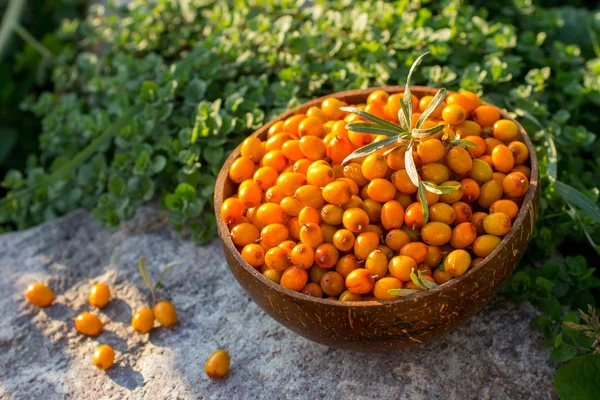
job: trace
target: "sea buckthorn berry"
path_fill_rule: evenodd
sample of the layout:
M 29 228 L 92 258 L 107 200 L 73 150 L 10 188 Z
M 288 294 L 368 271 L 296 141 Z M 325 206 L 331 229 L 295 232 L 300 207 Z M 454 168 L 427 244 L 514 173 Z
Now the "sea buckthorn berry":
M 477 231 L 475 226 L 470 222 L 462 222 L 453 229 L 450 241 L 450 245 L 455 248 L 458 249 L 466 248 L 473 243 L 477 236 Z
M 332 132 L 335 136 L 348 140 L 348 131 L 346 128 L 347 122 L 342 120 L 335 122 L 332 128 Z
M 403 255 L 399 255 L 391 259 L 389 262 L 388 268 L 391 275 L 395 278 L 401 280 L 399 281 L 407 282 L 411 281 L 410 275 L 413 270 L 417 271 L 417 264 L 414 259 L 408 256 Z
M 284 132 L 276 134 L 267 140 L 264 145 L 265 152 L 268 152 L 272 150 L 282 150 L 284 144 L 296 137 Z
M 342 205 L 348 203 L 351 199 L 353 195 L 350 185 L 348 183 L 341 181 L 334 181 L 324 187 L 322 191 L 322 196 L 328 203 L 333 204 Z
M 288 221 L 287 225 L 289 232 L 289 237 L 295 241 L 299 241 L 299 235 L 301 226 L 298 221 L 298 217 L 293 217 Z
M 461 91 L 460 93 L 463 97 L 467 98 L 470 104 L 469 108 L 464 108 L 469 112 L 470 112 L 474 110 L 482 104 L 482 102 L 480 98 L 474 93 L 469 91 Z
M 352 145 L 353 145 L 358 148 L 362 147 L 373 142 L 374 138 L 374 135 L 369 134 L 360 132 L 357 132 L 350 130 L 348 132 L 348 139 Z
M 320 280 L 320 285 L 324 293 L 328 296 L 333 296 L 337 297 L 344 292 L 345 288 L 344 278 L 338 273 L 334 271 L 330 271 L 323 274 Z
M 471 257 L 469 253 L 465 250 L 459 249 L 451 252 L 446 258 L 444 262 L 444 270 L 449 273 L 450 277 L 457 277 L 465 273 L 469 267 L 471 263 Z
M 347 156 L 351 154 L 354 148 L 348 139 L 336 136 L 329 142 L 329 146 L 327 148 L 327 154 L 330 159 L 335 163 L 341 163 Z
M 325 145 L 322 140 L 314 136 L 305 136 L 300 139 L 300 149 L 306 158 L 313 160 L 320 160 L 324 158 L 326 154 L 326 149 Z
M 496 146 L 491 154 L 494 167 L 497 171 L 503 172 L 507 172 L 511 170 L 514 166 L 514 157 L 512 153 L 508 147 L 502 144 Z
M 208 358 L 205 364 L 205 372 L 210 378 L 217 379 L 223 378 L 227 373 L 229 369 L 230 365 L 230 357 L 227 351 L 223 350 L 217 350 Z
M 283 131 L 289 133 L 293 135 L 298 136 L 298 129 L 301 122 L 306 118 L 306 114 L 299 114 L 287 118 L 283 126 Z
M 364 232 L 369 224 L 369 219 L 367 213 L 363 210 L 359 208 L 349 208 L 344 212 L 342 220 L 344 227 L 352 232 L 357 233 Z
M 470 221 L 475 227 L 477 231 L 477 234 L 480 235 L 485 234 L 485 230 L 483 226 L 483 222 L 484 220 L 488 215 L 487 213 L 483 212 L 475 212 L 472 216 Z
M 421 142 L 417 147 L 417 153 L 421 161 L 425 164 L 437 162 L 443 159 L 445 155 L 445 148 L 441 141 L 437 139 L 431 139 Z
M 504 142 L 509 142 L 517 139 L 519 135 L 518 127 L 517 127 L 516 123 L 510 120 L 502 119 L 495 122 L 493 126 L 493 136 L 497 139 Z
M 102 345 L 97 347 L 95 351 L 92 359 L 94 366 L 100 369 L 105 370 L 111 367 L 114 363 L 115 353 L 112 347 L 108 345 Z
M 301 226 L 300 231 L 300 241 L 305 244 L 315 249 L 324 242 L 324 236 L 320 226 L 314 223 L 309 223 Z
M 339 252 L 337 248 L 333 244 L 329 243 L 324 243 L 319 246 L 314 253 L 314 260 L 317 265 L 322 268 L 331 268 L 335 266 L 338 261 L 339 257 Z
M 322 164 L 309 168 L 306 175 L 306 179 L 308 184 L 320 187 L 322 187 L 334 181 L 335 177 L 335 173 L 331 167 L 327 165 Z
M 429 266 L 425 264 L 421 264 L 420 266 L 419 264 L 418 271 L 420 272 L 424 275 L 430 276 L 432 275 L 432 271 L 430 267 Z
M 232 164 L 229 170 L 229 178 L 235 183 L 240 183 L 247 179 L 251 179 L 254 173 L 255 165 L 253 161 L 248 157 L 238 157 Z
M 389 259 L 387 255 L 381 250 L 377 248 L 370 253 L 365 262 L 365 269 L 369 271 L 372 276 L 376 277 L 375 280 L 379 280 L 388 274 L 388 269 Z
M 111 295 L 109 287 L 106 284 L 100 283 L 93 285 L 89 293 L 89 301 L 91 305 L 100 308 L 102 308 L 107 305 L 110 299 Z
M 380 240 L 379 236 L 373 232 L 363 232 L 356 237 L 354 247 L 354 253 L 358 259 L 362 260 L 366 260 L 372 251 L 378 248 Z
M 473 112 L 472 117 L 475 122 L 479 125 L 483 127 L 489 126 L 493 126 L 495 122 L 500 119 L 500 111 L 496 107 L 488 105 L 481 105 L 476 108 Z
M 327 98 L 322 102 L 321 107 L 322 112 L 326 119 L 331 120 L 339 120 L 343 118 L 345 113 L 341 109 L 342 105 L 341 101 L 335 98 Z
M 322 223 L 318 226 L 320 226 L 323 233 L 324 243 L 328 243 L 333 244 L 333 238 L 338 229 L 336 228 L 338 227 L 329 224 L 323 223 Z
M 438 185 L 450 179 L 450 171 L 447 166 L 440 163 L 430 163 L 422 166 L 421 171 L 421 178 L 426 181 L 430 181 Z M 404 191 L 400 188 L 398 189 L 404 193 L 412 194 L 416 192 L 417 188 L 413 184 L 415 192 L 410 192 Z
M 253 176 L 254 181 L 262 190 L 266 190 L 275 184 L 278 176 L 278 172 L 274 168 L 270 167 L 263 166 L 256 170 Z
M 468 151 L 461 147 L 452 147 L 446 155 L 446 161 L 450 169 L 454 172 L 459 175 L 468 173 L 472 168 L 472 160 L 471 156 Z
M 346 277 L 345 282 L 346 287 L 353 293 L 358 294 L 365 294 L 369 292 L 373 289 L 375 282 L 374 278 L 369 271 L 363 268 L 360 268 L 353 271 Z
M 449 225 L 441 222 L 429 222 L 423 226 L 421 230 L 421 236 L 423 241 L 429 245 L 441 246 L 447 243 L 450 239 L 452 234 L 452 230 Z
M 442 272 L 442 270 L 438 268 L 438 269 L 434 270 L 432 275 L 434 279 L 435 282 L 439 285 L 446 283 L 452 279 L 452 278 L 448 272 L 444 270 Z
M 245 211 L 245 207 L 241 200 L 234 198 L 227 198 L 223 203 L 220 210 L 220 214 L 221 218 L 225 223 L 229 225 L 233 225 L 237 224 L 240 219 L 243 215 Z
M 358 268 L 359 268 L 359 260 L 354 254 L 348 254 L 341 257 L 338 261 L 335 267 L 335 271 L 341 275 L 345 279 L 350 272 Z
M 474 159 L 473 162 L 472 168 L 470 172 L 470 177 L 478 183 L 482 184 L 492 179 L 493 175 L 493 171 L 491 166 L 483 160 L 479 159 Z
M 312 165 L 313 161 L 308 159 L 309 158 L 302 158 L 294 163 L 293 168 L 292 166 L 292 171 L 295 172 L 302 173 L 300 174 L 306 175 L 309 168 Z
M 493 168 L 493 163 L 491 155 L 485 154 L 482 156 L 478 157 L 478 159 L 483 161 L 487 163 L 489 166 Z M 486 143 L 486 152 L 489 151 L 489 147 Z
M 167 301 L 159 301 L 153 308 L 153 312 L 156 319 L 162 326 L 167 327 L 172 327 L 177 323 L 178 319 L 177 313 L 175 308 L 171 302 Z
M 433 96 L 424 96 L 420 99 L 419 104 L 419 110 L 422 114 L 423 113 L 433 98 Z M 440 118 L 442 115 L 443 110 L 445 106 L 445 105 L 444 101 L 430 114 L 430 118 Z
M 310 269 L 309 271 L 310 277 L 311 282 L 320 283 L 321 278 L 325 273 L 329 271 L 328 269 L 324 269 L 317 266 L 318 265 L 313 265 Z
M 231 237 L 234 244 L 239 247 L 243 247 L 258 240 L 261 234 L 257 227 L 250 223 L 242 223 L 235 226 L 231 229 Z
M 402 169 L 394 172 L 391 178 L 391 181 L 396 189 L 402 193 L 407 194 L 412 194 L 416 193 L 418 188 L 413 184 L 406 170 Z M 424 168 L 428 165 L 435 165 L 433 164 L 427 164 L 422 168 Z
M 363 201 L 363 203 L 361 207 L 367 214 L 371 223 L 379 223 L 381 220 L 381 214 L 383 206 L 381 203 L 369 198 L 368 198 Z
M 350 201 L 342 206 L 343 209 L 346 210 L 350 208 L 359 208 L 363 209 L 363 201 L 359 196 L 353 195 Z
M 386 235 L 385 240 L 387 247 L 394 251 L 399 251 L 405 244 L 410 243 L 411 239 L 407 233 L 402 230 L 398 229 L 394 229 L 389 231 Z
M 260 234 L 261 240 L 268 246 L 273 247 L 278 245 L 289 237 L 289 230 L 286 225 L 277 223 L 275 224 L 269 224 L 263 228 Z
M 501 243 L 501 238 L 496 236 L 487 234 L 488 235 L 482 235 L 477 238 L 474 242 L 472 248 L 473 253 L 479 257 L 485 258 L 486 257 L 493 252 L 493 250 Z
M 367 105 L 365 108 L 365 111 L 376 116 L 381 118 L 385 118 L 386 116 L 385 110 L 383 105 L 376 103 L 372 103 Z
M 470 268 L 473 268 L 485 260 L 479 256 L 471 261 Z
M 369 181 L 363 174 L 361 164 L 353 162 L 344 166 L 343 171 L 344 177 L 354 181 L 357 185 L 361 187 L 367 184 Z
M 265 253 L 264 249 L 258 244 L 248 244 L 243 248 L 242 253 L 242 258 L 252 266 L 252 267 L 257 268 L 261 266 L 264 263 Z
M 308 273 L 306 269 L 294 266 L 291 266 L 284 271 L 281 277 L 280 285 L 291 290 L 299 292 L 305 287 L 308 281 Z
M 491 213 L 484 219 L 483 224 L 484 229 L 487 234 L 498 236 L 503 236 L 507 234 L 510 230 L 512 226 L 511 220 L 509 216 L 503 213 Z
M 350 302 L 363 301 L 363 297 L 359 294 L 352 293 L 350 290 L 345 290 L 339 297 L 339 301 L 346 302 Z
M 334 133 L 332 132 L 334 125 L 334 124 L 338 121 L 328 121 L 324 123 L 324 129 L 326 133 Z
M 287 159 L 295 162 L 303 158 L 304 156 L 300 148 L 299 140 L 288 140 L 283 144 L 281 149 L 283 153 Z
M 256 217 L 262 224 L 267 225 L 279 223 L 280 224 L 284 224 L 288 222 L 289 216 L 285 212 L 282 207 L 278 204 L 272 203 L 264 203 L 259 206 L 256 212 Z
M 445 203 L 434 203 L 429 209 L 429 220 L 436 222 L 441 222 L 448 225 L 452 225 L 456 219 L 456 215 L 454 209 L 449 204 Z
M 320 222 L 320 218 L 319 213 L 315 208 L 308 206 L 303 208 L 302 208 L 298 216 L 298 221 L 300 225 L 303 225 L 309 223 L 319 224 Z
M 323 125 L 323 121 L 317 118 L 311 117 L 307 117 L 301 121 L 298 127 L 298 133 L 301 137 L 305 136 L 309 136 L 322 137 L 325 133 Z
M 261 161 L 263 166 L 268 166 L 273 168 L 279 172 L 283 171 L 288 165 L 288 160 L 285 156 L 281 150 L 271 150 L 264 155 Z
M 307 283 L 303 289 L 301 291 L 303 294 L 314 297 L 321 298 L 323 297 L 323 291 L 320 286 L 319 284 L 312 282 L 311 283 Z
M 307 117 L 318 118 L 323 124 L 326 120 L 326 118 L 322 111 L 320 107 L 316 106 L 313 106 L 308 109 L 306 113 Z
M 513 200 L 502 199 L 495 202 L 491 205 L 489 209 L 490 213 L 503 213 L 507 215 L 513 221 L 515 220 L 518 214 L 519 209 L 517 205 Z
M 459 124 L 453 127 L 457 133 L 462 137 L 477 136 L 481 136 L 481 126 L 475 122 L 470 120 L 466 120 Z
M 283 187 L 275 185 L 270 188 L 266 191 L 264 196 L 266 201 L 270 203 L 279 203 L 287 196 L 288 196 L 287 192 L 283 189 Z
M 405 154 L 406 146 L 400 145 L 393 150 L 387 155 L 386 160 L 389 168 L 393 170 L 398 170 L 405 169 Z
M 456 105 L 460 106 L 464 109 L 466 113 L 470 113 L 475 108 L 472 101 L 468 98 L 460 93 L 452 93 L 447 96 L 445 100 L 448 105 Z
M 299 205 L 302 207 L 310 206 L 316 209 L 322 208 L 325 204 L 325 200 L 323 195 L 323 191 L 318 187 L 311 185 L 304 185 L 297 189 L 294 196 L 298 201 Z M 348 197 L 348 201 L 350 200 L 351 194 Z M 330 185 L 334 184 L 336 182 L 332 182 Z
M 437 268 L 441 263 L 443 259 L 441 248 L 437 246 L 430 246 L 432 245 L 428 246 L 428 252 L 427 256 L 425 260 L 425 264 L 431 268 Z
M 280 205 L 287 215 L 294 217 L 298 216 L 301 210 L 301 208 L 298 201 L 295 197 L 291 196 L 287 196 L 281 200 Z
M 492 179 L 501 184 L 502 184 L 504 179 L 507 175 L 507 174 L 499 172 L 494 172 L 492 176 Z
M 332 225 L 338 225 L 342 223 L 342 219 L 344 211 L 342 207 L 338 205 L 332 204 L 326 204 L 321 210 L 320 215 L 322 220 L 326 223 Z
M 367 104 L 375 103 L 383 106 L 383 105 L 387 104 L 387 102 L 389 98 L 390 97 L 388 93 L 382 90 L 376 90 L 369 94 L 369 95 L 367 99 Z
M 253 181 L 249 180 L 247 184 L 241 185 L 238 189 L 238 198 L 247 208 L 256 207 L 260 204 L 263 196 L 263 192 L 259 185 Z
M 456 217 L 453 223 L 456 225 L 461 223 L 470 221 L 472 214 L 472 209 L 470 205 L 464 202 L 456 202 L 451 205 Z
M 384 228 L 389 231 L 395 229 L 399 229 L 403 225 L 404 221 L 404 215 L 405 211 L 403 206 L 399 202 L 395 200 L 390 200 L 384 204 L 381 208 L 380 216 L 381 222 Z
M 512 172 L 504 178 L 502 184 L 504 193 L 511 197 L 517 197 L 522 196 L 526 194 L 529 188 L 529 182 L 526 176 L 519 172 Z
M 452 204 L 461 200 L 464 193 L 464 189 L 461 184 L 457 181 L 446 181 L 441 183 L 442 186 L 458 186 L 459 189 L 451 192 L 440 195 L 439 200 L 444 203 Z
M 442 112 L 442 118 L 446 124 L 456 125 L 459 124 L 465 120 L 466 116 L 466 112 L 464 108 L 460 105 L 456 104 L 450 104 L 445 107 Z
M 415 202 L 415 198 L 411 195 L 398 192 L 395 198 L 395 200 L 399 202 L 403 207 L 405 210 L 411 203 Z
M 485 150 L 485 154 L 483 155 L 489 155 L 491 156 L 495 147 L 499 145 L 503 145 L 503 142 L 498 140 L 498 139 L 491 137 L 486 137 L 484 140 L 486 144 Z
M 513 155 L 514 159 L 515 165 L 520 165 L 526 162 L 529 158 L 529 151 L 525 143 L 518 141 L 514 141 L 507 145 Z
M 423 210 L 421 204 L 418 202 L 414 202 L 407 207 L 405 211 L 404 220 L 405 224 L 411 229 L 415 230 L 420 228 L 423 226 L 424 218 Z
M 291 266 L 290 255 L 288 255 L 287 251 L 281 248 L 277 247 L 273 247 L 267 251 L 264 257 L 264 263 L 268 268 L 273 269 L 277 271 L 281 271 L 285 270 Z
M 390 181 L 381 178 L 377 178 L 372 180 L 368 185 L 367 192 L 370 198 L 376 201 L 383 203 L 388 201 L 393 200 L 396 194 L 396 188 Z
M 470 142 L 476 145 L 472 147 L 468 147 L 467 150 L 471 155 L 473 157 L 479 157 L 485 154 L 486 147 L 485 140 L 479 136 L 467 136 L 462 139 Z
M 286 121 L 278 121 L 271 125 L 270 127 L 267 134 L 267 138 L 269 138 L 275 135 L 276 134 L 284 131 L 283 126 L 284 128 L 284 122 Z
M 275 283 L 280 284 L 281 277 L 283 273 L 283 271 L 277 271 L 272 269 L 266 268 L 262 271 L 263 276 Z
M 418 264 L 423 263 L 427 257 L 428 249 L 427 245 L 422 242 L 412 242 L 403 246 L 400 250 L 400 255 L 408 256 L 412 258 Z
M 495 180 L 490 180 L 481 186 L 480 191 L 480 195 L 477 202 L 483 209 L 487 209 L 496 201 L 502 199 L 503 189 L 502 184 L 501 184 Z
M 343 177 L 335 179 L 338 182 L 343 182 L 347 183 L 350 188 L 352 195 L 359 195 L 360 191 L 359 187 L 356 182 L 351 179 Z
M 243 141 L 241 147 L 240 153 L 242 157 L 247 157 L 254 163 L 258 163 L 264 155 L 264 150 L 263 145 L 260 139 L 254 136 L 250 136 Z
M 531 168 L 525 165 L 517 165 L 509 172 L 519 172 L 526 176 L 529 181 L 531 178 Z
M 353 248 L 355 240 L 354 234 L 350 231 L 346 229 L 340 229 L 334 234 L 333 241 L 334 246 L 341 251 L 349 251 Z
M 78 331 L 83 334 L 90 336 L 96 336 L 100 334 L 103 329 L 103 325 L 99 318 L 95 315 L 87 312 L 85 312 L 78 315 L 75 319 L 75 326 Z
M 378 178 L 383 178 L 386 174 L 389 168 L 387 162 L 385 158 L 382 154 L 376 153 L 372 153 L 366 157 L 362 164 L 361 171 L 364 177 L 368 180 L 372 180 Z
M 460 183 L 463 188 L 463 192 L 462 201 L 469 203 L 474 202 L 479 196 L 480 192 L 480 188 L 478 184 L 474 179 L 467 178 L 460 181 Z
M 396 289 L 401 289 L 405 286 L 400 280 L 394 277 L 384 277 L 381 279 L 374 283 L 373 293 L 376 299 L 381 300 L 389 300 L 397 298 L 399 296 L 389 294 L 389 290 Z
M 39 307 L 46 307 L 52 304 L 55 298 L 53 290 L 46 285 L 41 283 L 36 283 L 29 285 L 26 291 L 26 298 L 30 303 Z

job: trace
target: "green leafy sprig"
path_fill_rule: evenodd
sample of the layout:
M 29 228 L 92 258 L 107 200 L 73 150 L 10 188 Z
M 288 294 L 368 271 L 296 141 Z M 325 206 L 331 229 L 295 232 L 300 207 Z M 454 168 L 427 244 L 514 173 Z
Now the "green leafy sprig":
M 148 270 L 146 262 L 144 257 L 140 257 L 138 264 L 138 268 L 141 276 L 144 282 L 150 290 L 154 302 L 156 302 L 156 297 L 155 293 L 161 286 L 161 282 L 164 277 L 170 270 L 179 265 L 178 263 L 172 263 L 168 265 L 161 273 L 155 282 L 153 283 Z

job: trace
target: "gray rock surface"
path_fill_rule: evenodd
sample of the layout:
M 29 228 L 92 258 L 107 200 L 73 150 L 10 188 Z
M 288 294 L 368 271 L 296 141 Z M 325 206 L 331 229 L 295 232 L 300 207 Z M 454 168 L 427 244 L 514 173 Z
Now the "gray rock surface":
M 552 376 L 554 371 L 536 333 L 528 327 L 536 312 L 530 305 L 516 306 L 498 297 L 478 315 L 459 329 L 423 347 L 394 354 L 364 354 L 335 350 L 308 341 L 285 329 L 261 311 L 242 290 L 229 272 L 218 241 L 202 248 L 176 236 L 154 207 L 141 209 L 135 220 L 114 232 L 101 228 L 88 213 L 78 211 L 52 222 L 27 231 L 0 235 L 0 398 L 146 399 L 181 398 L 232 399 L 277 398 L 430 399 L 553 399 Z M 156 328 L 148 334 L 137 334 L 130 328 L 131 312 L 149 303 L 150 296 L 137 271 L 137 260 L 144 255 L 154 278 L 169 263 L 176 261 L 182 263 L 166 276 L 161 296 L 174 301 L 181 321 L 175 329 Z M 105 309 L 95 311 L 105 323 L 105 332 L 95 338 L 84 337 L 75 331 L 72 318 L 81 312 L 90 310 L 87 295 L 90 285 L 105 281 L 111 288 L 114 298 Z M 219 348 L 228 349 L 232 359 L 230 373 L 225 380 L 211 381 L 204 373 L 204 363 L 209 354 Z M 54 305 L 40 310 L 24 301 L 24 289 L 33 281 L 47 282 L 58 295 Z M 111 344 L 117 352 L 116 365 L 106 372 L 97 370 L 91 363 L 91 357 L 97 344 Z

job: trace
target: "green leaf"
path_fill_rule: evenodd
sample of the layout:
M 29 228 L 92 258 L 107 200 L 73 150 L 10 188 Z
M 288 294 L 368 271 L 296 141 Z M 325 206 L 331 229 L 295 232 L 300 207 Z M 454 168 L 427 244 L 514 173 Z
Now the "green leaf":
M 436 185 L 435 183 L 427 181 L 421 181 L 425 187 L 425 189 L 429 191 L 430 192 L 437 194 L 446 194 L 454 192 L 460 189 L 462 185 L 456 185 L 452 186 L 448 185 Z
M 575 205 L 579 207 L 597 222 L 600 222 L 600 210 L 597 205 L 588 198 L 574 188 L 557 180 L 553 182 L 557 191 L 566 201 Z
M 434 127 L 425 129 L 416 129 L 416 128 L 411 131 L 411 135 L 415 138 L 420 138 L 418 139 L 429 137 L 434 135 L 443 130 L 445 126 L 444 124 L 441 124 Z
M 425 279 L 421 271 L 418 271 L 418 277 L 421 282 L 427 289 L 428 290 L 433 289 L 438 287 L 439 286 L 435 283 L 429 280 Z
M 224 153 L 224 149 L 221 147 L 206 147 L 203 152 L 203 156 L 206 161 L 211 165 L 216 166 L 220 166 L 223 160 Z
M 16 130 L 9 128 L 0 128 L 0 165 L 4 160 L 10 153 L 17 142 L 18 134 Z
M 562 343 L 551 352 L 550 359 L 553 362 L 559 363 L 560 362 L 565 362 L 571 359 L 577 355 L 577 349 L 573 346 L 568 344 Z
M 415 272 L 414 268 L 411 272 L 410 277 L 412 282 L 417 286 L 424 290 L 428 290 L 427 286 L 422 282 L 421 281 Z
M 120 176 L 115 175 L 111 175 L 109 179 L 108 186 L 108 188 L 109 192 L 114 194 L 118 196 L 121 196 L 125 194 L 127 186 L 125 180 Z
M 423 58 L 431 53 L 425 52 L 416 59 L 413 63 L 408 73 L 405 85 L 404 98 L 405 105 L 407 110 L 408 118 L 412 118 L 412 94 L 410 89 L 412 77 L 413 73 L 420 64 Z M 421 126 L 417 125 L 417 129 Z
M 561 400 L 588 400 L 597 399 L 598 393 L 600 393 L 600 354 L 589 354 L 577 357 L 558 369 L 555 375 L 554 380 L 555 388 Z
M 143 280 L 150 290 L 154 301 L 156 300 L 155 298 L 154 287 L 152 283 L 146 263 L 145 258 L 141 256 L 138 262 L 138 268 Z
M 466 140 L 456 139 L 457 140 L 453 140 L 451 143 L 452 146 L 461 146 L 467 148 L 477 148 L 481 149 L 482 148 L 478 145 L 470 141 Z
M 385 135 L 391 137 L 396 137 L 400 134 L 397 131 L 388 129 L 384 126 L 378 124 L 365 122 L 354 122 L 354 123 L 347 124 L 345 128 L 352 131 L 357 132 L 372 134 L 381 135 Z
M 429 214 L 428 205 L 425 193 L 425 186 L 424 186 L 421 181 L 418 186 L 418 196 L 423 212 L 423 225 L 424 225 L 428 222 Z
M 414 185 L 418 187 L 419 185 L 420 178 L 414 161 L 412 149 L 414 142 L 412 138 L 409 143 L 405 152 L 405 167 L 408 175 L 411 181 Z
M 392 289 L 388 290 L 388 292 L 389 294 L 397 296 L 408 296 L 417 293 L 421 292 L 420 290 L 408 289 Z
M 4 11 L 4 15 L 1 22 L 0 29 L 0 60 L 2 60 L 7 46 L 11 41 L 11 37 L 13 33 L 15 25 L 18 24 L 26 2 L 23 0 L 10 0 L 7 7 Z
M 368 155 L 389 145 L 396 143 L 398 139 L 394 138 L 389 138 L 385 139 L 372 143 L 371 143 L 356 150 L 348 156 L 343 160 L 342 165 L 353 159 L 363 157 Z
M 140 91 L 140 97 L 144 102 L 151 103 L 157 100 L 157 93 L 158 87 L 156 83 L 152 81 L 144 81 L 141 86 Z
M 407 107 L 403 99 L 399 99 L 400 104 L 401 108 L 398 113 L 398 117 L 400 124 L 401 127 L 408 132 L 410 132 L 412 127 L 412 114 L 410 113 L 409 112 Z M 411 102 L 411 107 L 412 105 L 412 100 Z
M 161 273 L 155 283 L 153 291 L 154 290 L 155 291 L 160 287 L 162 280 L 167 273 L 172 269 L 175 267 L 181 265 L 177 263 L 171 263 L 173 264 L 169 264 Z
M 437 107 L 441 105 L 445 98 L 446 94 L 446 88 L 441 88 L 432 99 L 428 105 L 419 118 L 414 128 L 420 129 L 423 124 L 431 114 Z
M 399 135 L 406 132 L 398 125 L 392 123 L 382 118 L 376 116 L 363 110 L 353 107 L 340 107 L 341 110 L 353 113 L 361 117 L 379 125 L 383 127 L 384 126 L 388 128 L 393 131 L 397 132 Z
M 188 200 L 192 199 L 192 198 L 196 197 L 196 191 L 193 186 L 187 183 L 183 182 L 178 185 L 175 191 L 175 194 L 184 198 Z

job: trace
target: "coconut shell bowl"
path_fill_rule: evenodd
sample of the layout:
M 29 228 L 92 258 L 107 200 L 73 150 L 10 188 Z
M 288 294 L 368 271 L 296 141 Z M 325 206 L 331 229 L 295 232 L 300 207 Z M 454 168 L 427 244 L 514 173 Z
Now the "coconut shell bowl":
M 233 275 L 258 306 L 280 323 L 300 335 L 315 342 L 336 348 L 365 352 L 381 352 L 401 349 L 422 344 L 457 327 L 479 312 L 494 296 L 517 266 L 531 238 L 538 211 L 540 198 L 538 165 L 535 150 L 530 139 L 521 125 L 517 123 L 523 141 L 529 149 L 531 174 L 530 186 L 511 230 L 489 256 L 462 275 L 433 289 L 391 300 L 374 300 L 358 302 L 345 302 L 313 297 L 284 288 L 268 279 L 244 260 L 230 238 L 228 226 L 218 217 L 218 232 L 223 245 L 225 256 Z M 216 183 L 214 201 L 217 216 L 224 200 L 236 193 L 237 187 L 228 177 L 228 169 L 241 152 L 239 145 L 227 159 L 221 170 Z M 341 92 L 326 96 L 337 98 L 349 104 L 364 103 L 371 92 L 381 89 L 391 94 L 405 91 L 403 85 Z M 307 102 L 278 116 L 252 134 L 264 141 L 270 126 L 295 114 L 303 113 L 311 107 L 320 105 L 325 97 Z M 419 98 L 437 93 L 435 88 L 412 86 L 410 91 Z M 509 115 L 501 111 L 502 118 L 513 120 Z

